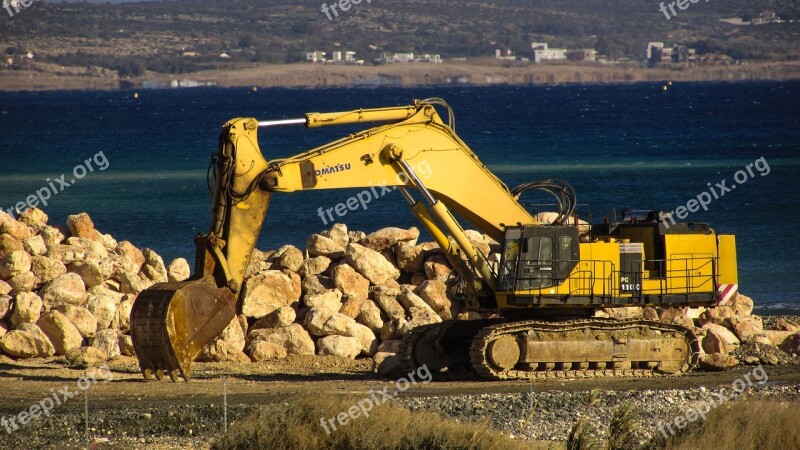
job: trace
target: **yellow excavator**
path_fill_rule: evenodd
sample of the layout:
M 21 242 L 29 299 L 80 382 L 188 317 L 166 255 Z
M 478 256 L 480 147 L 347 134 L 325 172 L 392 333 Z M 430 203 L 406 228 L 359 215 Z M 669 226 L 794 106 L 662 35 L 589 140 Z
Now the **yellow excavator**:
M 195 276 L 188 281 L 156 284 L 137 295 L 131 314 L 131 334 L 144 378 L 182 377 L 188 381 L 193 360 L 234 318 L 247 269 L 273 193 L 325 189 L 397 186 L 413 213 L 438 244 L 454 269 L 447 292 L 466 309 L 496 313 L 493 319 L 451 320 L 415 328 L 404 336 L 399 354 L 401 368 L 427 365 L 430 370 L 467 370 L 489 379 L 523 379 L 606 376 L 642 376 L 685 373 L 697 365 L 700 350 L 697 337 L 686 327 L 654 320 L 597 318 L 597 309 L 627 306 L 681 307 L 718 305 L 730 299 L 737 287 L 735 236 L 717 234 L 705 223 L 678 223 L 662 213 L 630 214 L 620 222 L 615 219 L 587 227 L 574 217 L 575 195 L 568 183 L 546 179 L 509 189 L 478 158 L 455 133 L 453 112 L 443 100 L 433 97 L 407 106 L 306 114 L 304 118 L 266 121 L 249 118 L 232 119 L 223 126 L 212 166 L 215 177 L 210 230 L 196 238 Z M 257 144 L 257 130 L 262 127 L 303 125 L 309 128 L 374 122 L 383 123 L 290 158 L 266 161 Z M 530 189 L 541 189 L 555 197 L 560 208 L 553 223 L 539 223 L 519 201 L 520 194 Z M 499 262 L 491 261 L 472 244 L 457 217 L 494 239 L 501 247 Z M 426 178 L 415 172 L 420 166 L 430 168 Z M 438 113 L 437 107 L 449 112 L 447 124 Z

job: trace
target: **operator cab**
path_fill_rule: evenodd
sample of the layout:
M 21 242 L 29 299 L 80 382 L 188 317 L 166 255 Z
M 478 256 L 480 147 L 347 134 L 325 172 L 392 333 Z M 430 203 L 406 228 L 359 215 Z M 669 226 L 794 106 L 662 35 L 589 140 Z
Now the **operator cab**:
M 580 259 L 579 240 L 579 229 L 574 226 L 537 226 L 510 227 L 506 230 L 504 248 L 499 279 L 500 289 L 516 291 L 547 288 L 561 285 L 568 277 Z

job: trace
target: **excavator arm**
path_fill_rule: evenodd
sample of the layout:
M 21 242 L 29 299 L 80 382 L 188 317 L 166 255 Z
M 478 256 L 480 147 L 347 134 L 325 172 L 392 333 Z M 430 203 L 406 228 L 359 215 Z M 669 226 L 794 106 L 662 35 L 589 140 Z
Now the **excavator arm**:
M 249 261 L 262 227 L 272 193 L 322 189 L 367 188 L 378 194 L 386 190 L 399 189 L 420 221 L 444 250 L 449 260 L 465 278 L 471 292 L 494 292 L 496 279 L 484 257 L 470 244 L 454 213 L 497 241 L 502 241 L 505 226 L 536 224 L 535 220 L 519 203 L 506 186 L 485 167 L 449 125 L 444 123 L 434 107 L 435 99 L 403 107 L 368 109 L 330 113 L 308 113 L 305 118 L 262 122 L 252 118 L 233 119 L 223 126 L 217 154 L 213 162 L 215 179 L 210 233 L 196 237 L 197 250 L 195 279 L 180 283 L 160 283 L 142 292 L 137 298 L 132 311 L 132 335 L 143 374 L 161 378 L 166 371 L 174 380 L 180 375 L 189 380 L 191 362 L 233 319 Z M 259 127 L 303 124 L 310 128 L 369 122 L 387 122 L 286 159 L 266 161 L 259 147 L 257 135 Z M 320 208 L 320 214 L 332 216 L 336 207 Z

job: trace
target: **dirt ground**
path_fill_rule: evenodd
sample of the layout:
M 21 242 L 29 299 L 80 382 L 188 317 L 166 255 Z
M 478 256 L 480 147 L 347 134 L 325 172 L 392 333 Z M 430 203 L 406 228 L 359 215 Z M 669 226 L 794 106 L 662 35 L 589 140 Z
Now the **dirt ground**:
M 394 389 L 394 380 L 384 379 L 374 373 L 372 359 L 348 360 L 335 357 L 309 357 L 293 357 L 279 361 L 246 364 L 238 363 L 195 363 L 192 382 L 146 381 L 141 377 L 135 357 L 119 357 L 109 364 L 110 372 L 102 371 L 94 374 L 96 382 L 80 380 L 88 372 L 67 366 L 62 358 L 54 358 L 23 361 L 0 360 L 0 418 L 14 417 L 46 398 L 56 396 L 66 388 L 76 395 L 53 408 L 49 416 L 40 416 L 15 430 L 5 421 L 0 429 L 0 448 L 85 448 L 85 390 L 88 394 L 90 436 L 115 436 L 107 442 L 102 437 L 94 445 L 98 448 L 207 448 L 212 438 L 221 432 L 223 393 L 226 389 L 229 422 L 235 422 L 262 404 L 284 401 L 291 394 L 343 394 L 368 395 L 370 390 Z M 695 372 L 679 377 L 577 379 L 573 380 L 517 381 L 446 380 L 413 385 L 400 396 L 423 397 L 454 395 L 562 391 L 669 389 L 727 386 L 753 368 L 740 367 L 726 372 Z M 800 385 L 800 365 L 766 367 L 771 384 Z

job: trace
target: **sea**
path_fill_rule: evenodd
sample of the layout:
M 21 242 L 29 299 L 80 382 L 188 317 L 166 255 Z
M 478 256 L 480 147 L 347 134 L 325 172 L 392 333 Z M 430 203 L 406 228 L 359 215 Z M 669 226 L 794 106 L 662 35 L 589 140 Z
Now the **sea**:
M 684 82 L 607 85 L 515 86 L 449 86 L 414 88 L 291 89 L 271 88 L 207 88 L 95 91 L 0 92 L 0 207 L 6 210 L 47 188 L 51 196 L 42 207 L 54 224 L 65 223 L 67 215 L 86 211 L 100 231 L 158 252 L 167 262 L 176 257 L 194 258 L 194 235 L 208 231 L 210 210 L 207 168 L 223 123 L 234 117 L 254 117 L 260 120 L 299 118 L 308 112 L 325 112 L 410 104 L 415 99 L 444 98 L 454 110 L 456 131 L 490 170 L 511 187 L 533 180 L 556 178 L 567 181 L 576 189 L 579 217 L 596 222 L 621 217 L 622 210 L 675 210 L 698 196 L 714 194 L 706 209 L 687 213 L 686 221 L 710 223 L 717 232 L 736 234 L 740 292 L 753 297 L 759 309 L 800 308 L 800 81 L 784 82 L 688 83 Z M 362 189 L 274 194 L 257 246 L 264 251 L 288 244 L 303 246 L 307 236 L 330 227 L 317 212 L 343 202 Z M 349 126 L 307 129 L 299 125 L 261 129 L 258 142 L 267 160 L 298 154 L 362 128 Z M 353 230 L 373 231 L 388 226 L 419 226 L 397 190 L 337 219 Z M 521 200 L 532 206 L 553 203 L 545 194 L 530 193 Z

